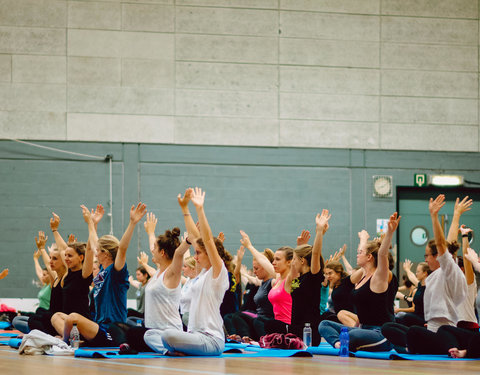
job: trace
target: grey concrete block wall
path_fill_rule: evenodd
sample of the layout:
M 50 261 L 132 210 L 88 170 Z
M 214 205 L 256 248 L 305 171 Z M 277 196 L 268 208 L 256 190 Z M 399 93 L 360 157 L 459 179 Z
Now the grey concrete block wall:
M 432 132 L 439 135 L 435 145 L 446 151 L 480 151 L 479 128 L 479 6 L 476 0 L 219 0 L 138 0 L 134 1 L 40 0 L 0 0 L 0 36 L 0 137 L 44 140 L 144 142 L 182 144 L 281 146 L 374 149 L 428 149 Z M 469 136 L 467 143 L 460 137 L 450 136 L 463 129 Z

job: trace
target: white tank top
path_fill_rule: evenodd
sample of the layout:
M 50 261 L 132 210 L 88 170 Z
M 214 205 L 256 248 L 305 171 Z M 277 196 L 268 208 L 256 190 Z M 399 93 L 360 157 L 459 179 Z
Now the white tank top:
M 174 329 L 183 330 L 182 323 L 179 312 L 179 307 L 181 292 L 181 287 L 180 283 L 176 288 L 170 289 L 165 286 L 163 280 L 165 272 L 161 273 L 161 275 L 159 270 L 148 282 L 145 289 L 145 327 L 159 329 L 163 330 L 168 329 Z

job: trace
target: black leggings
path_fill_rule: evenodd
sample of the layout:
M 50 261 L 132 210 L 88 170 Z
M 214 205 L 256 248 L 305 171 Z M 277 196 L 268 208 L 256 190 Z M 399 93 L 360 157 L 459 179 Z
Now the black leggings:
M 393 345 L 401 347 L 408 347 L 408 352 L 412 354 L 448 354 L 448 350 L 455 347 L 462 350 L 467 348 L 467 356 L 473 358 L 480 357 L 480 333 L 477 331 L 472 331 L 451 326 L 442 326 L 436 333 L 428 330 L 424 327 L 418 326 L 408 327 L 395 323 L 387 323 L 382 326 L 382 333 Z
M 408 327 L 415 326 L 422 326 L 425 324 L 425 320 L 422 318 L 424 317 L 414 313 L 406 313 L 405 315 L 398 317 L 395 318 L 395 322 L 403 325 Z

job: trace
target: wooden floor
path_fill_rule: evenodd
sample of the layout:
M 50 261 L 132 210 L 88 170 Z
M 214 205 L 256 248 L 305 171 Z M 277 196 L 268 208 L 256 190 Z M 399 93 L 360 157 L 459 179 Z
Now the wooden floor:
M 387 374 L 439 374 L 443 373 L 456 374 L 478 374 L 480 370 L 480 361 L 437 361 L 433 362 L 419 361 L 408 361 L 376 360 L 332 357 L 328 356 L 315 356 L 311 358 L 246 358 L 242 359 L 222 358 L 168 358 L 146 359 L 84 359 L 69 357 L 33 356 L 19 355 L 17 351 L 6 347 L 0 347 L 0 375 L 44 375 L 95 375 L 124 374 L 213 374 L 265 375 L 270 374 L 286 375 L 291 374 L 299 375 L 364 374 L 376 375 Z

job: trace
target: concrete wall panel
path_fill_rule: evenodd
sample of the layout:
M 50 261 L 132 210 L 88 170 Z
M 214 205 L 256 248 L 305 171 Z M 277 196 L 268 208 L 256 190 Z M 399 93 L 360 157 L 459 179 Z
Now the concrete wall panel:
M 280 38 L 280 64 L 297 65 L 314 65 L 327 66 L 360 67 L 375 68 L 379 67 L 379 44 L 375 42 L 345 41 L 317 40 L 313 39 Z
M 382 57 L 382 67 L 389 69 L 393 68 L 404 69 L 435 70 L 470 72 L 478 72 L 478 47 L 470 46 L 436 45 L 417 45 L 384 43 L 382 46 L 381 59 Z
M 474 126 L 460 126 L 429 124 L 391 124 L 387 123 L 382 125 L 382 138 L 381 147 L 385 149 L 412 150 L 439 151 L 437 150 L 452 151 L 462 149 L 465 151 L 472 151 L 477 152 L 479 148 L 478 139 L 478 127 Z
M 124 58 L 122 61 L 122 86 L 159 88 L 173 88 L 175 84 L 174 64 L 172 61 L 162 60 Z
M 41 110 L 34 112 L 23 111 L 0 111 L 0 132 L 3 138 L 24 139 L 43 140 L 41 139 L 56 140 L 66 140 L 66 125 L 65 112 L 42 112 Z
M 202 35 L 189 35 L 177 34 L 176 39 L 176 59 L 187 61 L 210 61 L 225 62 L 248 63 L 258 63 L 273 64 L 278 62 L 278 46 L 277 38 L 220 36 Z
M 289 93 L 281 93 L 280 98 L 280 118 L 285 119 L 328 120 L 351 121 L 373 121 L 375 122 L 379 120 L 379 99 L 375 96 L 319 94 Z
M 379 89 L 380 75 L 379 70 L 373 69 L 333 68 L 305 67 L 298 67 L 282 66 L 280 70 L 280 89 L 283 93 L 287 91 L 329 94 L 355 94 L 379 95 Z
M 447 97 L 460 98 L 478 98 L 478 75 L 475 73 L 453 72 L 446 72 L 399 70 L 382 70 L 382 95 L 414 96 Z
M 35 83 L 66 83 L 66 58 L 63 56 L 47 56 L 25 55 L 14 55 L 12 58 L 12 82 Z
M 0 84 L 0 110 L 13 111 L 25 111 L 26 108 L 31 111 L 65 112 L 66 108 L 66 89 L 65 85 L 57 84 L 36 84 L 17 83 L 13 84 Z
M 380 8 L 379 0 L 365 0 L 361 1 L 353 0 L 280 0 L 280 9 L 299 10 L 321 12 L 346 13 L 375 14 L 379 14 Z
M 171 143 L 174 141 L 174 126 L 172 117 L 152 116 L 119 115 L 103 114 L 69 113 L 67 117 L 67 139 L 72 140 L 91 141 L 97 139 L 103 139 L 108 138 L 115 142 Z
M 336 122 L 316 121 L 286 120 L 280 120 L 280 146 L 287 147 L 316 147 L 337 148 L 341 147 L 374 149 L 379 147 L 379 123 Z
M 287 37 L 310 38 L 342 40 L 378 41 L 380 34 L 380 20 L 378 16 L 349 15 L 306 12 L 292 12 L 282 11 L 280 14 L 280 19 L 281 37 Z
M 133 88 L 123 87 L 107 87 L 77 86 L 71 85 L 68 92 L 68 112 L 75 112 L 98 113 L 125 114 L 167 115 L 173 114 L 173 95 L 172 90 L 166 89 Z
M 174 32 L 175 28 L 174 20 L 175 16 L 175 11 L 173 6 L 167 6 L 155 4 L 122 4 L 122 21 L 124 30 L 137 31 L 160 32 Z
M 253 117 L 268 118 L 272 119 L 277 117 L 278 100 L 277 93 L 263 92 L 217 91 L 177 89 L 176 94 L 176 116 L 210 116 L 215 117 L 219 116 L 232 117 Z
M 208 63 L 186 62 L 178 62 L 176 65 L 176 84 L 178 88 L 193 88 L 204 89 L 229 90 L 276 91 L 278 86 L 278 68 L 273 65 Z
M 175 29 L 177 33 L 211 34 L 222 35 L 268 36 L 273 37 L 278 35 L 278 12 L 269 10 L 261 10 L 222 8 L 186 7 L 177 7 L 175 18 Z
M 121 8 L 121 4 L 99 2 L 68 1 L 68 27 L 71 28 L 91 29 L 108 30 L 120 30 L 122 18 Z
M 31 27 L 64 28 L 66 25 L 66 18 L 67 10 L 66 1 L 50 0 L 0 0 L 0 25 L 5 26 L 24 26 Z
M 433 43 L 446 44 L 469 45 L 478 45 L 478 20 L 442 19 L 421 18 L 405 17 L 382 17 L 382 41 L 392 42 L 413 43 Z
M 478 101 L 473 99 L 424 98 L 398 97 L 382 97 L 382 121 L 389 123 L 407 123 L 448 124 L 466 124 L 478 126 Z
M 478 19 L 478 2 L 469 0 L 438 0 L 434 1 L 428 0 L 381 0 L 382 14 L 428 17 L 453 18 L 465 18 Z
M 99 85 L 110 86 L 120 86 L 121 80 L 121 74 L 120 59 L 118 58 L 81 57 L 70 56 L 68 59 L 68 83 L 72 85 L 88 85 L 95 86 Z
M 27 28 L 5 27 L 0 27 L 0 53 L 15 54 L 34 54 L 57 55 L 65 55 L 66 47 L 65 39 L 66 29 Z
M 198 144 L 198 143 L 210 145 L 238 145 L 238 139 L 245 146 L 260 146 L 277 147 L 279 144 L 279 134 L 278 121 L 273 119 L 236 118 L 194 117 L 179 117 L 177 116 L 175 120 L 175 143 L 180 144 Z

